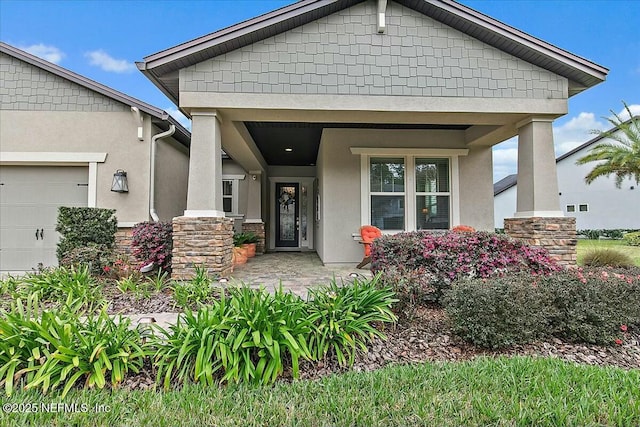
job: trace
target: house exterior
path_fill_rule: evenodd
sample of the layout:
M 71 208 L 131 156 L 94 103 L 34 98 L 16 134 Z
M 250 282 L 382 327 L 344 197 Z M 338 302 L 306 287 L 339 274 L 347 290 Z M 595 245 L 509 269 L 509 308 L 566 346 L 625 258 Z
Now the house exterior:
M 56 265 L 55 249 L 58 238 L 55 228 L 58 206 L 85 206 L 115 209 L 120 228 L 118 239 L 126 239 L 133 224 L 154 218 L 167 221 L 183 212 L 186 206 L 190 133 L 165 112 L 140 101 L 6 44 L 0 44 L 0 272 L 27 271 L 41 263 L 45 266 Z M 111 192 L 113 176 L 119 169 L 127 173 L 129 192 L 121 193 Z M 152 145 L 155 145 L 155 171 L 152 171 Z
M 622 182 L 620 188 L 616 187 L 614 176 L 598 178 L 590 184 L 586 184 L 584 178 L 594 167 L 595 163 L 580 165 L 575 164 L 578 159 L 587 155 L 590 149 L 603 142 L 617 143 L 613 140 L 598 136 L 560 156 L 556 160 L 560 205 L 565 217 L 575 217 L 577 230 L 592 229 L 640 229 L 640 190 L 636 181 L 629 178 Z M 502 228 L 503 220 L 513 215 L 516 210 L 517 176 L 511 175 L 494 184 L 494 200 L 495 222 L 496 228 Z
M 421 229 L 447 229 L 462 223 L 483 230 L 494 229 L 492 162 L 491 146 L 513 136 L 519 136 L 519 179 L 517 211 L 508 228 L 517 236 L 547 241 L 534 233 L 541 221 L 545 230 L 556 230 L 550 245 L 575 246 L 574 220 L 563 216 L 558 195 L 552 132 L 552 120 L 567 113 L 567 99 L 605 80 L 608 69 L 524 33 L 451 0 L 305 0 L 146 57 L 137 67 L 193 121 L 187 204 L 184 214 L 174 220 L 174 273 L 178 278 L 192 274 L 194 264 L 205 263 L 222 275 L 230 271 L 230 220 L 225 217 L 220 183 L 225 172 L 221 149 L 246 173 L 247 201 L 242 227 L 264 233 L 266 247 L 275 250 L 315 250 L 325 264 L 359 262 L 363 250 L 354 237 L 362 224 L 374 224 L 387 233 Z M 557 252 L 570 263 L 576 254 L 564 250 Z M 202 236 L 212 244 L 202 249 Z

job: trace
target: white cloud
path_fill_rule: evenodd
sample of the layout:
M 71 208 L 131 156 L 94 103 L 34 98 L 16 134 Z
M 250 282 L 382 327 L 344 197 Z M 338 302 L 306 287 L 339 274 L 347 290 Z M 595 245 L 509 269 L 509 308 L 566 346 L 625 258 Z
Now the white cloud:
M 592 132 L 594 130 L 605 130 L 609 128 L 609 124 L 602 120 L 596 120 L 595 113 L 582 112 L 561 126 L 553 127 L 554 138 L 556 155 L 561 155 L 567 152 L 591 139 L 595 136 Z
M 173 107 L 169 107 L 164 110 L 168 113 L 187 129 L 191 131 L 191 121 L 181 112 L 177 109 Z
M 41 43 L 28 46 L 18 46 L 18 48 L 38 57 L 50 62 L 57 64 L 59 64 L 66 55 L 58 48 L 54 46 L 50 46 Z
M 90 64 L 100 67 L 103 70 L 108 72 L 123 73 L 129 73 L 136 70 L 135 64 L 122 59 L 116 59 L 110 56 L 109 54 L 102 50 L 97 50 L 95 51 L 88 52 L 84 55 L 90 59 Z

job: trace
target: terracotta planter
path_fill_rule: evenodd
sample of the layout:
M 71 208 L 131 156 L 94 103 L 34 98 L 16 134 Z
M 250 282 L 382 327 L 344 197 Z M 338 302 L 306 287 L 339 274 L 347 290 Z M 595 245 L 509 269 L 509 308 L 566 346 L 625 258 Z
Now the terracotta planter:
M 248 258 L 246 255 L 246 251 L 239 247 L 234 247 L 232 260 L 234 265 L 246 264 Z
M 251 258 L 255 256 L 256 254 L 256 243 L 248 243 L 242 245 L 242 248 L 246 249 L 248 258 Z

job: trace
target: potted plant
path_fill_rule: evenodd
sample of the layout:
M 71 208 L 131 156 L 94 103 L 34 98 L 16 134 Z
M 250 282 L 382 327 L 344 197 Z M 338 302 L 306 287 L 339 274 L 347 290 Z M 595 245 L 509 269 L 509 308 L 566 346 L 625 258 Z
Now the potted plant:
M 234 244 L 233 253 L 233 264 L 243 264 L 247 262 L 248 256 L 248 248 L 242 247 L 246 242 L 246 236 L 242 233 L 236 233 L 233 237 Z
M 258 238 L 255 234 L 256 233 L 248 232 L 246 233 L 241 233 L 244 237 L 244 242 L 241 246 L 247 249 L 247 254 L 249 258 L 256 256 L 256 250 Z

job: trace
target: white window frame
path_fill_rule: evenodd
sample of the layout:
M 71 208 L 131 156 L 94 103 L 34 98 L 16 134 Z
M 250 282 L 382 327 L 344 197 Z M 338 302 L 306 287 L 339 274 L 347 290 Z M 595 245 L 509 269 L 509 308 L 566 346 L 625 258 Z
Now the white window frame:
M 366 224 L 371 224 L 371 198 L 374 196 L 392 196 L 396 197 L 401 196 L 404 198 L 404 207 L 405 213 L 404 217 L 405 229 L 407 222 L 407 217 L 406 213 L 407 205 L 407 170 L 408 166 L 406 156 L 392 156 L 388 157 L 382 156 L 368 156 L 367 175 L 368 188 L 369 218 L 369 222 Z M 404 170 L 404 180 L 403 185 L 404 191 L 400 192 L 386 191 L 382 191 L 376 192 L 370 191 L 370 170 L 371 172 L 370 161 L 375 158 L 398 159 L 402 159 Z M 389 232 L 398 232 L 403 230 L 383 230 Z M 391 187 L 395 187 L 394 183 Z
M 417 227 L 416 214 L 416 196 L 424 194 L 415 191 L 415 158 L 436 158 L 449 159 L 449 172 L 450 184 L 448 193 L 450 206 L 450 228 L 460 225 L 460 208 L 459 157 L 468 155 L 469 149 L 438 149 L 416 148 L 383 148 L 361 147 L 349 147 L 352 154 L 360 155 L 361 159 L 361 225 L 371 224 L 371 194 L 369 185 L 370 175 L 370 158 L 375 157 L 387 157 L 404 158 L 405 166 L 405 230 L 382 230 L 386 234 L 391 234 L 402 231 L 416 231 Z M 396 196 L 401 193 L 392 193 Z M 434 195 L 441 195 L 440 192 Z
M 224 196 L 224 184 L 221 185 L 223 186 L 221 189 L 223 199 L 231 197 L 232 203 L 232 212 L 225 212 L 230 215 L 238 215 L 239 211 L 238 204 L 239 182 L 245 179 L 246 175 L 242 174 L 222 174 L 222 181 L 231 181 L 232 185 L 232 192 L 231 196 Z

